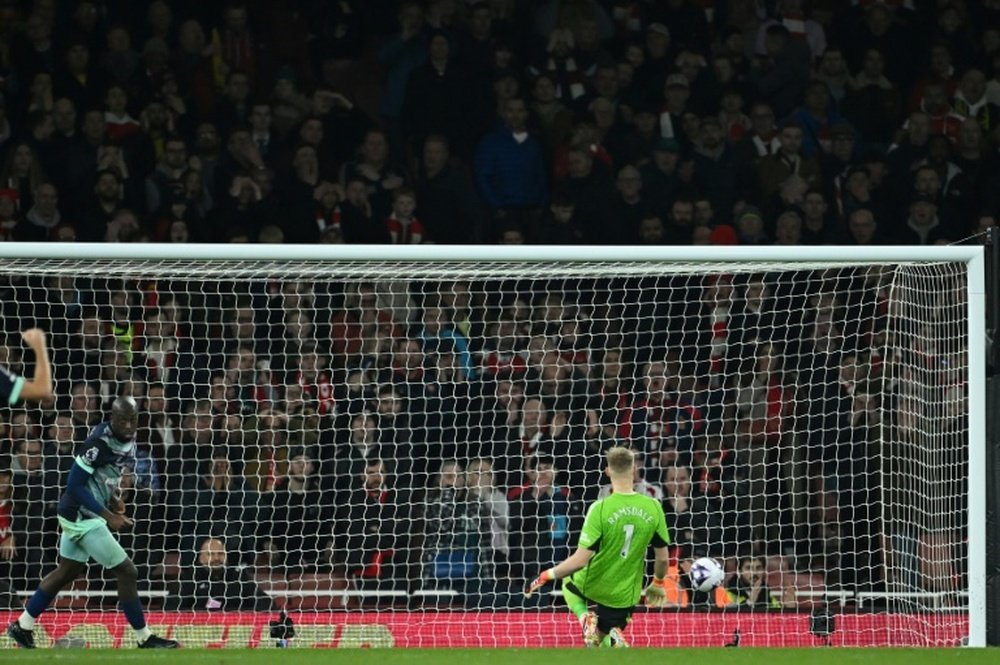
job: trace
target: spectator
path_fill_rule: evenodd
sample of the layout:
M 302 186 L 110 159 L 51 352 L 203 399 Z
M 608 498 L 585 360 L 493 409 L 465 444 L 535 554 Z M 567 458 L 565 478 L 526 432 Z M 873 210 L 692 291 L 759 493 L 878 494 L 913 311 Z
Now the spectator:
M 14 442 L 10 469 L 12 489 L 10 499 L 17 508 L 17 532 L 23 536 L 15 542 L 19 552 L 14 572 L 19 573 L 15 579 L 30 579 L 39 574 L 54 546 L 54 514 L 48 512 L 48 507 L 54 505 L 59 489 L 52 483 L 57 479 L 45 473 L 43 465 L 43 444 L 33 431 L 34 427 L 30 422 L 25 431 L 20 437 L 12 431 L 11 437 Z
M 802 42 L 793 38 L 787 27 L 778 24 L 769 26 L 764 30 L 763 51 L 755 62 L 752 78 L 756 85 L 758 93 L 771 105 L 778 117 L 784 117 L 789 114 L 801 98 L 808 80 L 810 65 L 812 60 L 808 53 L 808 47 Z
M 42 165 L 35 150 L 30 144 L 23 142 L 12 147 L 7 154 L 0 169 L 0 182 L 4 187 L 15 190 L 18 194 L 18 198 L 24 210 L 29 209 L 33 203 L 34 192 L 46 181 L 46 175 L 42 169 Z
M 489 551 L 492 555 L 492 565 L 497 580 L 509 577 L 510 537 L 510 506 L 504 493 L 497 488 L 494 482 L 493 462 L 484 458 L 472 458 L 466 468 L 466 479 L 465 484 L 468 489 L 471 501 L 476 503 L 478 513 L 489 527 L 490 541 Z
M 745 101 L 743 96 L 738 90 L 730 89 L 722 93 L 719 105 L 718 119 L 723 129 L 727 142 L 733 145 L 744 139 L 751 130 L 752 124 L 750 117 L 746 114 L 744 105 Z M 728 59 L 721 61 L 728 63 Z
M 635 78 L 633 85 L 639 95 L 645 96 L 657 93 L 662 90 L 664 82 L 672 66 L 671 32 L 665 24 L 657 21 L 649 23 L 646 27 L 645 35 L 644 52 L 641 46 L 629 53 L 630 61 L 636 67 Z
M 163 150 L 155 171 L 146 179 L 145 188 L 146 211 L 151 213 L 160 211 L 162 206 L 171 199 L 171 195 L 182 189 L 181 177 L 187 165 L 187 148 L 184 141 L 179 137 L 170 137 L 165 140 Z
M 77 432 L 77 440 L 84 440 L 92 427 L 98 423 L 102 414 L 97 392 L 91 383 L 76 383 L 71 390 L 70 409 Z M 96 364 L 92 367 L 99 368 L 100 364 Z
M 986 99 L 986 76 L 980 69 L 969 69 L 962 77 L 952 105 L 956 113 L 964 118 L 973 118 L 986 133 L 993 132 L 1000 124 L 1000 106 Z
M 389 470 L 386 464 L 377 458 L 371 458 L 365 464 L 362 474 L 356 477 L 348 499 L 340 504 L 336 524 L 347 526 L 333 530 L 332 550 L 334 563 L 346 565 L 349 576 L 364 586 L 389 587 L 400 585 L 403 581 L 408 543 L 405 537 L 409 521 L 405 512 L 406 501 L 392 485 L 387 477 Z
M 548 211 L 543 216 L 534 240 L 535 244 L 560 245 L 569 245 L 586 244 L 585 237 L 586 232 L 576 213 L 577 206 L 569 192 L 562 190 L 558 190 L 553 194 Z
M 51 240 L 55 229 L 62 223 L 62 217 L 58 207 L 59 201 L 57 189 L 52 184 L 43 183 L 34 190 L 34 205 L 28 210 L 24 217 L 24 222 L 18 225 L 15 230 L 15 235 L 18 240 L 31 241 L 42 241 Z M 3 190 L 7 192 L 16 192 L 16 190 Z
M 465 476 L 460 463 L 452 461 L 443 463 L 437 474 L 437 485 L 428 490 L 424 503 L 423 578 L 426 585 L 449 587 L 461 593 L 475 594 L 480 583 L 489 581 L 493 577 L 492 564 L 493 557 L 488 542 L 482 543 L 483 531 L 478 503 L 472 500 L 465 486 Z
M 478 146 L 475 162 L 475 175 L 480 194 L 485 204 L 493 211 L 503 208 L 537 209 L 545 203 L 547 198 L 541 144 L 527 132 L 527 111 L 523 98 L 514 98 L 507 101 L 503 108 L 504 126 L 487 135 Z
M 925 87 L 920 109 L 930 116 L 932 133 L 944 135 L 953 142 L 957 140 L 960 124 L 964 118 L 952 110 L 947 87 L 940 83 L 931 83 Z
M 476 118 L 474 107 L 478 100 L 467 94 L 470 84 L 465 72 L 454 56 L 452 43 L 448 33 L 442 30 L 436 30 L 430 33 L 427 43 L 427 60 L 412 71 L 407 78 L 401 111 L 401 123 L 404 136 L 413 153 L 422 145 L 429 135 L 444 135 L 460 156 L 467 159 L 471 157 L 472 139 Z
M 829 224 L 827 214 L 829 208 L 823 193 L 818 190 L 808 190 L 803 199 L 803 228 L 802 232 L 803 244 L 810 245 L 833 244 L 835 236 L 833 229 Z
M 251 577 L 250 569 L 231 564 L 225 539 L 213 536 L 201 539 L 197 546 L 197 557 L 193 564 L 185 567 L 182 578 L 177 588 L 168 598 L 165 608 L 171 610 L 265 611 L 274 609 L 273 600 L 263 593 Z
M 398 126 L 403 109 L 406 93 L 406 87 L 410 74 L 427 60 L 427 43 L 425 31 L 425 17 L 421 3 L 407 1 L 400 5 L 397 18 L 400 26 L 400 32 L 388 39 L 379 51 L 379 59 L 386 68 L 386 83 L 380 107 L 381 115 L 393 126 Z
M 120 173 L 111 167 L 99 172 L 90 202 L 83 214 L 79 224 L 79 229 L 82 239 L 90 241 L 100 241 L 105 240 L 109 228 L 117 213 L 121 210 L 124 196 L 124 181 Z
M 660 133 L 662 138 L 675 139 L 683 147 L 688 148 L 696 137 L 684 132 L 682 118 L 688 109 L 687 105 L 690 95 L 690 85 L 688 79 L 682 74 L 671 74 L 666 80 L 663 94 L 664 104 L 660 111 L 659 116 Z
M 703 534 L 696 531 L 702 522 L 701 516 L 695 513 L 696 505 L 692 499 L 692 487 L 690 470 L 683 466 L 669 465 L 663 471 L 663 489 L 661 493 L 664 507 L 665 516 L 668 521 L 673 544 L 678 548 L 678 557 L 682 559 L 694 558 L 696 550 L 700 552 L 700 546 L 704 544 L 701 540 Z
M 693 159 L 695 174 L 694 180 L 699 190 L 710 203 L 712 209 L 726 215 L 738 201 L 748 201 L 753 194 L 750 184 L 751 179 L 737 160 L 736 155 L 726 142 L 723 127 L 716 116 L 706 116 L 700 121 L 699 136 Z M 722 222 L 729 218 L 724 216 Z M 701 223 L 707 224 L 707 220 Z
M 571 500 L 568 488 L 555 486 L 556 471 L 552 458 L 538 457 L 533 459 L 526 484 L 511 491 L 507 496 L 510 502 L 512 525 L 510 542 L 512 573 L 515 578 L 527 578 L 527 571 L 559 561 L 568 554 Z
M 851 214 L 848 219 L 848 244 L 865 245 L 880 244 L 881 239 L 879 233 L 877 221 L 871 211 L 862 207 Z
M 890 136 L 894 128 L 898 124 L 902 101 L 900 91 L 885 75 L 886 58 L 879 49 L 871 48 L 865 52 L 862 66 L 856 75 L 849 80 L 847 93 L 842 101 L 841 110 L 845 118 L 858 129 L 861 136 L 868 141 L 875 141 L 877 137 Z
M 950 232 L 943 227 L 937 213 L 938 207 L 935 199 L 923 192 L 916 192 L 911 198 L 909 206 L 909 213 L 899 238 L 900 244 L 917 244 L 922 245 L 933 244 L 939 239 L 951 240 Z
M 183 492 L 187 499 L 179 510 L 179 518 L 186 524 L 197 525 L 198 530 L 225 534 L 229 549 L 234 551 L 236 560 L 247 563 L 252 562 L 257 549 L 256 543 L 257 531 L 264 522 L 266 516 L 260 505 L 260 498 L 239 475 L 233 473 L 232 464 L 223 450 L 217 448 L 208 455 L 200 466 L 200 473 L 183 480 Z M 188 546 L 192 545 L 191 535 L 187 539 Z
M 779 130 L 775 123 L 775 115 L 771 106 L 763 102 L 756 102 L 751 109 L 750 118 L 750 130 L 735 147 L 738 157 L 738 162 L 749 165 L 755 165 L 765 156 L 775 154 L 780 150 L 782 143 L 779 137 Z
M 168 408 L 166 389 L 163 383 L 151 383 L 147 388 L 145 408 L 141 410 L 137 431 L 137 439 L 149 447 L 152 459 L 163 463 L 170 456 L 174 456 L 177 452 L 176 446 L 180 443 L 181 437 L 176 419 Z
M 681 147 L 676 139 L 668 139 L 660 137 L 653 146 L 652 160 L 640 169 L 645 191 L 653 192 L 649 200 L 649 212 L 658 211 L 667 209 L 673 201 L 677 192 L 685 184 L 680 167 L 680 159 Z
M 414 215 L 417 205 L 414 190 L 408 187 L 400 187 L 392 192 L 392 212 L 385 222 L 386 230 L 392 244 L 421 244 L 425 238 L 424 226 Z
M 764 226 L 764 219 L 759 209 L 753 206 L 746 206 L 737 218 L 736 227 L 738 234 L 740 244 L 753 245 L 769 244 L 769 238 L 765 235 Z
M 847 63 L 842 49 L 835 46 L 829 46 L 819 54 L 813 74 L 813 79 L 822 82 L 826 85 L 835 104 L 840 104 L 846 95 L 851 84 L 851 78 Z
M 18 580 L 25 579 L 19 570 L 15 575 L 16 562 L 19 557 L 18 542 L 19 527 L 17 523 L 15 509 L 12 498 L 13 494 L 13 475 L 10 469 L 0 466 L 0 578 L 7 580 Z M 5 599 L 12 589 L 4 582 L 0 594 Z M 0 607 L 6 607 L 6 604 L 0 604 Z M 12 605 L 9 609 L 14 609 Z
M 643 191 L 644 185 L 641 173 L 633 164 L 627 164 L 619 170 L 616 180 L 616 187 L 618 194 L 614 202 L 613 216 L 618 220 L 619 227 L 618 242 L 625 243 L 633 241 L 641 219 L 648 207 L 648 203 L 643 197 Z
M 367 131 L 371 129 L 373 124 L 368 115 L 353 101 L 345 94 L 321 85 L 313 93 L 312 112 L 322 123 L 324 144 L 321 153 L 325 158 L 336 164 L 341 164 L 351 159 L 363 141 Z
M 424 308 L 421 319 L 422 325 L 417 334 L 419 338 L 425 342 L 437 340 L 446 340 L 453 344 L 462 369 L 467 377 L 475 377 L 477 373 L 469 347 L 469 341 L 456 327 L 451 319 L 452 313 L 440 305 L 431 303 Z
M 555 78 L 549 72 L 541 72 L 535 77 L 532 89 L 532 102 L 530 106 L 530 110 L 541 127 L 545 157 L 550 161 L 557 148 L 565 143 L 570 136 L 572 129 L 574 114 L 558 97 L 558 90 Z
M 758 30 L 755 51 L 756 55 L 769 55 L 766 41 L 772 26 L 781 25 L 788 29 L 790 36 L 794 39 L 807 41 L 812 61 L 820 58 L 827 50 L 827 42 L 824 30 L 821 24 L 809 17 L 809 13 L 805 3 L 800 0 L 784 0 L 778 5 L 779 9 L 776 16 L 763 22 Z
M 0 240 L 7 242 L 18 240 L 25 234 L 25 225 L 17 209 L 17 203 L 19 196 L 18 191 L 11 189 L 0 189 Z
M 741 559 L 737 575 L 727 590 L 730 605 L 737 608 L 750 610 L 759 609 L 776 609 L 782 607 L 782 602 L 772 594 L 765 581 L 766 573 L 765 562 L 760 556 Z
M 128 109 L 129 100 L 127 91 L 120 85 L 112 84 L 107 90 L 104 100 L 105 112 L 105 118 L 108 140 L 117 145 L 122 145 L 130 138 L 138 134 L 142 130 L 139 122 L 129 114 Z
M 323 528 L 333 520 L 335 510 L 333 501 L 326 498 L 319 485 L 315 463 L 306 449 L 293 449 L 289 454 L 287 474 L 277 482 L 271 495 L 271 528 L 268 548 L 271 553 L 271 568 L 281 571 L 286 575 L 308 571 L 314 568 L 320 557 Z
M 218 44 L 219 52 L 218 56 L 221 60 L 221 68 L 223 72 L 232 72 L 236 71 L 247 72 L 250 87 L 254 85 L 253 74 L 257 68 L 258 56 L 258 42 L 249 25 L 247 6 L 240 1 L 228 3 L 223 9 L 223 21 L 221 29 L 212 30 L 212 44 Z
M 351 186 L 353 181 L 359 181 L 365 185 L 366 203 L 371 206 L 371 212 L 366 216 L 381 219 L 387 218 L 391 209 L 392 192 L 405 184 L 405 175 L 403 170 L 390 163 L 390 148 L 387 134 L 374 128 L 366 134 L 360 148 L 358 158 L 354 161 L 348 162 L 342 167 L 340 175 L 341 182 L 347 189 L 348 199 L 351 200 Z
M 57 70 L 53 83 L 55 96 L 69 98 L 79 109 L 100 107 L 108 82 L 102 71 L 97 70 L 91 61 L 91 50 L 81 35 L 73 35 L 66 46 L 63 66 Z
M 429 135 L 424 142 L 421 167 L 418 171 L 416 187 L 419 215 L 425 226 L 428 237 L 438 244 L 463 244 L 482 241 L 488 232 L 483 215 L 482 206 L 469 176 L 464 170 L 450 164 L 449 142 L 442 135 Z
M 791 117 L 803 128 L 802 155 L 809 157 L 817 157 L 822 154 L 830 152 L 832 145 L 832 129 L 844 121 L 833 106 L 830 90 L 824 82 L 813 80 L 806 86 L 804 96 L 804 104 L 795 110 Z
M 757 168 L 761 193 L 765 201 L 770 201 L 790 179 L 801 181 L 807 188 L 820 185 L 821 172 L 818 160 L 801 154 L 803 131 L 801 126 L 793 122 L 786 122 L 779 133 L 781 147 L 777 152 L 761 158 Z
M 961 125 L 956 153 L 952 162 L 960 169 L 962 174 L 968 179 L 974 196 L 981 197 L 986 185 L 988 178 L 987 154 L 985 148 L 983 131 L 977 120 L 968 117 Z

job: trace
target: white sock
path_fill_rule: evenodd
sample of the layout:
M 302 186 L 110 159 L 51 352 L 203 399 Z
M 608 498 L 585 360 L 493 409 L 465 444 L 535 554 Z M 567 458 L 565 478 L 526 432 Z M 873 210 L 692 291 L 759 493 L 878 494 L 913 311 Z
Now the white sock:
M 140 629 L 135 629 L 135 632 L 138 643 L 141 644 L 145 642 L 152 634 L 148 627 L 144 627 Z
M 18 620 L 19 626 L 25 630 L 31 631 L 34 628 L 36 621 L 35 617 L 32 617 L 27 611 L 23 611 L 21 615 Z

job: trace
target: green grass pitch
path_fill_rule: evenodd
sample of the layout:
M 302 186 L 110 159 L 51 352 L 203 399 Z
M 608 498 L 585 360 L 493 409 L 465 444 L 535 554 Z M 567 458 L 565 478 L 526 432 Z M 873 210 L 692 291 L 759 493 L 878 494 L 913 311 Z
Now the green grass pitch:
M 736 649 L 632 649 L 628 650 L 538 649 L 488 649 L 322 650 L 189 650 L 169 651 L 41 649 L 33 651 L 4 651 L 0 659 L 4 664 L 39 663 L 63 663 L 75 665 L 113 665 L 117 663 L 177 665 L 284 665 L 369 665 L 508 665 L 579 665 L 583 663 L 601 665 L 675 665 L 679 663 L 726 665 L 984 665 L 1000 663 L 1000 649 L 845 649 L 762 649 L 740 648 Z

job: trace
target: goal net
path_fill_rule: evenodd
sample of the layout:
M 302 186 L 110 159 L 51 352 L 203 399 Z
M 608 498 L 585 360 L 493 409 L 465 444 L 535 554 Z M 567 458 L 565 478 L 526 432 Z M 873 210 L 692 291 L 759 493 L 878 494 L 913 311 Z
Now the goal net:
M 31 377 L 33 357 L 20 343 L 19 331 L 35 325 L 48 330 L 57 400 L 46 408 L 18 405 L 0 410 L 0 603 L 13 618 L 60 553 L 56 506 L 78 448 L 120 394 L 135 397 L 141 412 L 134 468 L 120 489 L 134 526 L 119 538 L 140 572 L 140 590 L 153 630 L 189 646 L 272 647 L 280 642 L 284 609 L 294 628 L 291 646 L 579 646 L 580 630 L 555 587 L 526 600 L 524 583 L 573 552 L 587 506 L 608 493 L 602 454 L 616 444 L 637 452 L 636 490 L 662 501 L 672 539 L 666 608 L 637 608 L 626 634 L 633 645 L 959 645 L 970 633 L 970 381 L 968 267 L 964 260 L 875 261 L 764 261 L 732 254 L 697 262 L 663 249 L 660 260 L 531 260 L 532 253 L 462 262 L 454 252 L 424 248 L 424 260 L 342 254 L 339 260 L 271 259 L 263 251 L 215 248 L 216 255 L 248 258 L 69 258 L 7 258 L 0 261 L 0 364 Z M 130 632 L 116 605 L 114 576 L 94 564 L 40 618 L 35 639 L 42 644 L 130 646 Z M 724 564 L 727 581 L 712 593 L 694 592 L 685 573 L 693 560 L 706 555 Z

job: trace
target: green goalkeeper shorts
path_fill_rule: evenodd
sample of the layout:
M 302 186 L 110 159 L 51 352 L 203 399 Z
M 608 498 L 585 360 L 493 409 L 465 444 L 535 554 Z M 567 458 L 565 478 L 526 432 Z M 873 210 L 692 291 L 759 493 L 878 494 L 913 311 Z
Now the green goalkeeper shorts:
M 129 557 L 107 526 L 104 520 L 99 518 L 84 519 L 73 522 L 59 516 L 59 521 L 62 531 L 59 548 L 61 557 L 69 560 L 86 563 L 93 559 L 107 569 L 114 569 Z

